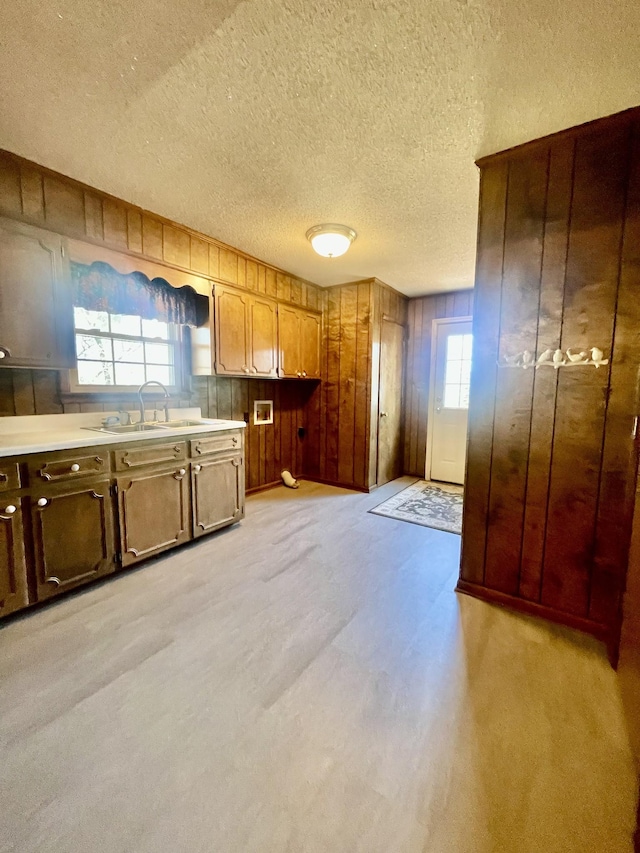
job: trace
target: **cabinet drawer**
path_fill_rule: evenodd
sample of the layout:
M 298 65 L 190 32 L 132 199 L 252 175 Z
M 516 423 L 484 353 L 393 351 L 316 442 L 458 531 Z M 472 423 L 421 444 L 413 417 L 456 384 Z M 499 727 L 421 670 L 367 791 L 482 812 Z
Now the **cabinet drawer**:
M 18 465 L 17 463 L 4 463 L 0 465 L 0 492 L 4 492 L 21 487 L 20 486 L 20 477 Z
M 117 471 L 124 471 L 147 465 L 185 460 L 187 453 L 186 441 L 167 444 L 148 446 L 149 445 L 115 451 L 115 467 Z
M 42 458 L 29 462 L 29 473 L 31 482 L 54 482 L 72 480 L 90 474 L 101 474 L 108 473 L 110 468 L 108 452 L 97 453 L 83 456 L 81 452 L 71 455 Z
M 242 446 L 242 436 L 240 431 L 235 431 L 191 440 L 190 445 L 190 450 L 191 456 L 196 458 L 202 456 L 223 451 L 234 450 L 239 450 Z

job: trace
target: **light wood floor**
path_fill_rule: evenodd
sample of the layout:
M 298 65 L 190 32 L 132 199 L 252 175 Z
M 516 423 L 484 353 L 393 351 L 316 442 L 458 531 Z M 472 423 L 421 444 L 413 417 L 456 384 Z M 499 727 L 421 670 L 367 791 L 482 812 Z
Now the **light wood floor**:
M 0 631 L 1 806 L 0 850 L 54 853 L 303 853 L 626 853 L 631 850 L 635 781 L 615 675 L 595 642 L 453 593 L 460 538 L 366 512 L 412 480 L 406 477 L 368 496 L 304 482 L 298 491 L 279 489 L 250 498 L 245 521 L 235 528 L 13 622 Z

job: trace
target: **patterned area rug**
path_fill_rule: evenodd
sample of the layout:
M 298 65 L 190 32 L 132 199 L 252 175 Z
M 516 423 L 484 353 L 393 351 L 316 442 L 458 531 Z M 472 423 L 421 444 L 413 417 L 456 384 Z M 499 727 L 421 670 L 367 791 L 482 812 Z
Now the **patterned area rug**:
M 420 480 L 368 512 L 457 534 L 461 533 L 463 499 L 463 487 Z

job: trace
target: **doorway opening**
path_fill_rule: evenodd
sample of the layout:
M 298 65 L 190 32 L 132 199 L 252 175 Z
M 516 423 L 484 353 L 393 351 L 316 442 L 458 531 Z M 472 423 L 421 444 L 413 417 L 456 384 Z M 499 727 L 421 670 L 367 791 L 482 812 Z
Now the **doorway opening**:
M 425 475 L 425 479 L 463 485 L 464 481 L 466 456 L 469 396 L 472 355 L 472 319 L 468 317 L 433 320 L 433 326 L 430 371 L 430 384 Z

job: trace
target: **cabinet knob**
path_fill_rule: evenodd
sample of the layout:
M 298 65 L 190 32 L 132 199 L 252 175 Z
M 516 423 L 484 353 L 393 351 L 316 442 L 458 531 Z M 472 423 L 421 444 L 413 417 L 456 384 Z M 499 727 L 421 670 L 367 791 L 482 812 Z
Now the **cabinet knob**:
M 252 370 L 253 373 L 256 374 L 258 373 L 258 369 L 255 367 L 253 367 Z
M 47 578 L 47 583 L 51 583 L 58 587 L 62 584 L 59 578 L 54 576 L 50 576 L 52 577 Z
M 14 505 L 9 505 L 5 508 L 4 513 L 7 515 L 11 515 L 15 513 L 16 511 L 16 506 Z
M 302 371 L 302 376 L 304 377 L 308 376 L 307 375 L 306 371 Z
M 80 465 L 77 463 L 73 463 L 70 470 L 75 473 L 76 471 L 77 473 L 80 469 Z
M 0 359 L 2 359 L 8 356 L 10 357 L 11 355 L 10 351 L 7 348 L 0 346 Z
M 200 471 L 202 467 L 200 464 L 197 464 L 193 466 L 193 469 L 196 473 Z
M 235 445 L 236 443 L 237 445 L 238 439 L 237 437 L 233 437 L 232 440 L 232 441 Z
M 302 377 L 300 376 L 302 375 L 300 371 L 298 371 L 297 374 L 298 377 Z
M 184 476 L 186 474 L 186 470 L 184 468 L 180 468 L 182 469 L 179 469 L 178 473 L 180 476 Z
M 48 502 L 49 501 L 45 498 L 43 497 L 38 499 L 37 504 L 39 507 L 43 507 L 47 506 Z
M 383 412 L 380 413 L 380 417 L 387 417 L 388 415 L 388 413 L 383 411 Z

